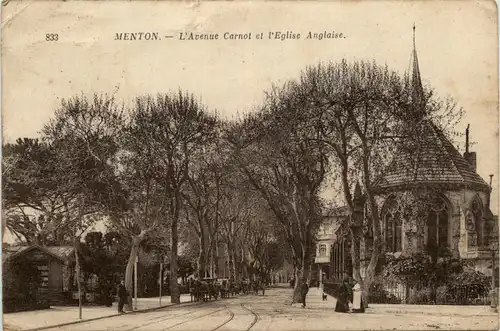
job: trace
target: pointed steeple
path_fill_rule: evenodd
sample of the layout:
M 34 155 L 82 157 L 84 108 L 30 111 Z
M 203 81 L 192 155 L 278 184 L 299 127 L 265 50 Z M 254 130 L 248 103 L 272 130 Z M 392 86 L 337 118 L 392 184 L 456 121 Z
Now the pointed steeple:
M 410 77 L 410 93 L 411 101 L 414 107 L 416 113 L 423 115 L 425 111 L 424 94 L 421 78 L 416 47 L 415 36 L 415 23 L 413 26 L 413 49 L 412 54 L 411 69 L 409 73 Z
M 358 180 L 355 186 L 354 193 L 354 200 L 358 200 L 362 199 L 362 195 L 361 188 L 359 182 Z
M 352 202 L 353 202 L 354 212 L 357 213 L 357 222 L 362 224 L 362 216 L 361 216 L 363 211 L 364 201 L 362 194 L 361 187 L 359 183 L 359 181 L 358 180 L 355 186 L 354 193 L 354 194 Z
M 362 208 L 362 207 L 364 203 L 364 198 L 362 194 L 361 187 L 359 183 L 359 181 L 358 180 L 355 186 L 353 197 L 353 202 L 355 206 L 355 208 Z

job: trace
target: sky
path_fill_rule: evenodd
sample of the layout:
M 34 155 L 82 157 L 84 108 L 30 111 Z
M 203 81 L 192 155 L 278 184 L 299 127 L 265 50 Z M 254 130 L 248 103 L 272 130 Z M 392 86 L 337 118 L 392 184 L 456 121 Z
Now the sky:
M 211 109 L 228 119 L 251 110 L 262 102 L 265 90 L 273 84 L 296 78 L 305 67 L 322 61 L 357 60 L 374 60 L 400 72 L 408 70 L 412 46 L 412 25 L 416 24 L 416 44 L 423 83 L 433 86 L 440 97 L 452 96 L 464 110 L 465 115 L 457 130 L 464 131 L 468 123 L 478 162 L 478 172 L 488 183 L 490 174 L 498 174 L 498 47 L 496 6 L 494 1 L 422 1 L 400 2 L 393 1 L 313 2 L 212 2 L 208 3 L 139 1 L 132 2 L 110 1 L 43 1 L 29 2 L 12 0 L 2 11 L 2 136 L 5 143 L 21 137 L 34 137 L 53 114 L 61 100 L 78 94 L 113 93 L 128 106 L 137 95 L 174 91 L 180 88 L 190 91 Z M 117 32 L 156 32 L 162 40 L 148 41 L 114 40 Z M 180 32 L 219 33 L 219 40 L 179 40 Z M 345 38 L 316 40 L 304 39 L 309 31 L 342 33 Z M 269 31 L 301 35 L 301 39 L 268 40 Z M 224 32 L 237 33 L 252 33 L 252 40 L 223 40 Z M 494 213 L 498 212 L 498 176 L 494 176 L 492 206 Z M 46 34 L 58 34 L 58 41 L 46 41 Z M 255 39 L 259 33 L 264 33 L 264 40 Z

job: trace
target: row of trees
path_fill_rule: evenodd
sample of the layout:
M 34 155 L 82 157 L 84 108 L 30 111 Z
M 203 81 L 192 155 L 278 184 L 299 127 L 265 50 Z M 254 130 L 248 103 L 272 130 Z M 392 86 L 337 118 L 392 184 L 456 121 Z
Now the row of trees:
M 38 139 L 22 139 L 4 146 L 3 201 L 9 230 L 29 243 L 56 244 L 71 242 L 78 248 L 81 235 L 98 220 L 105 219 L 114 230 L 126 235 L 131 245 L 125 276 L 127 286 L 131 292 L 133 265 L 141 244 L 147 239 L 163 245 L 169 256 L 172 301 L 178 303 L 177 266 L 179 240 L 197 247 L 196 274 L 201 277 L 217 257 L 219 244 L 224 243 L 228 252 L 232 278 L 241 275 L 243 266 L 251 267 L 263 276 L 283 264 L 283 251 L 287 251 L 296 273 L 295 301 L 299 298 L 298 284 L 307 280 L 315 252 L 315 237 L 329 202 L 322 199 L 320 194 L 327 184 L 334 182 L 349 213 L 353 214 L 353 189 L 356 182 L 360 181 L 366 200 L 367 214 L 375 239 L 366 277 L 361 278 L 358 245 L 352 245 L 355 276 L 366 292 L 374 278 L 377 262 L 384 250 L 379 212 L 375 201 L 374 182 L 383 172 L 396 150 L 415 148 L 414 142 L 422 139 L 419 129 L 422 121 L 431 121 L 437 125 L 449 124 L 455 109 L 453 104 L 435 99 L 430 89 L 421 94 L 426 108 L 416 109 L 409 78 L 374 63 L 343 61 L 339 63 L 321 64 L 306 68 L 299 77 L 267 91 L 265 101 L 258 110 L 233 121 L 223 121 L 186 92 L 139 97 L 130 109 L 118 106 L 113 97 L 97 96 L 90 100 L 83 95 L 64 101 Z M 349 226 L 353 243 L 359 242 L 363 224 L 350 217 Z M 251 263 L 239 263 L 247 258 L 250 252 Z

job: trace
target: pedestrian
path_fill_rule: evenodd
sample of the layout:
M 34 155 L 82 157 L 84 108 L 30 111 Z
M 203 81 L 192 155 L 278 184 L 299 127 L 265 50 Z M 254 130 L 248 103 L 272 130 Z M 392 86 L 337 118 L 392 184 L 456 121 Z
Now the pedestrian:
M 305 308 L 306 306 L 306 298 L 309 288 L 309 287 L 306 281 L 303 281 L 300 291 L 301 291 L 301 294 L 302 308 Z
M 105 286 L 104 289 L 104 303 L 107 307 L 111 307 L 112 306 L 113 298 L 112 294 L 113 290 L 113 286 L 111 285 L 110 281 L 107 281 Z
M 352 281 L 350 276 L 346 273 L 345 272 L 344 278 L 341 284 L 340 283 L 339 289 L 337 295 L 337 302 L 335 308 L 335 312 L 342 312 L 344 313 L 349 312 L 349 303 L 352 299 L 352 289 L 354 285 Z
M 362 293 L 360 284 L 356 282 L 356 283 L 353 288 L 353 296 L 352 305 L 353 303 L 352 311 L 355 313 L 363 313 L 365 312 L 363 299 L 362 298 Z
M 117 292 L 119 301 L 118 302 L 118 312 L 120 313 L 124 313 L 123 309 L 128 297 L 128 294 L 123 280 L 121 280 L 119 287 L 118 285 L 118 290 Z

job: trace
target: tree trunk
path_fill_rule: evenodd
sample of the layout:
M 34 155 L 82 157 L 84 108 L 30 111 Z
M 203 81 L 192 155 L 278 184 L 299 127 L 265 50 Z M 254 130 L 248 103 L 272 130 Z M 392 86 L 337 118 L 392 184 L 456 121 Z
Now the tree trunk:
M 218 243 L 215 238 L 214 241 L 214 246 L 212 252 L 212 259 L 214 266 L 214 274 L 212 277 L 216 278 L 219 277 L 220 269 L 219 271 L 218 247 Z
M 171 237 L 172 240 L 170 266 L 170 283 L 171 303 L 180 304 L 180 295 L 178 286 L 177 281 L 177 268 L 178 246 L 177 220 L 173 220 L 171 228 L 172 232 Z
M 230 268 L 232 268 L 232 273 L 234 277 L 234 280 L 237 280 L 239 278 L 237 273 L 236 266 L 236 254 L 234 249 L 231 249 L 230 252 L 231 260 L 231 264 Z
M 301 287 L 303 283 L 308 281 L 310 269 L 311 264 L 310 251 L 307 247 L 302 247 L 302 254 L 299 265 L 296 264 L 295 271 L 295 285 L 293 295 L 292 303 L 302 303 L 301 293 Z
M 233 271 L 232 273 L 231 262 L 232 255 L 231 252 L 231 246 L 228 241 L 227 245 L 228 257 L 228 262 L 227 266 L 228 272 L 228 279 L 232 279 L 234 276 Z M 225 268 L 225 265 L 224 266 Z
M 125 306 L 125 311 L 133 311 L 133 301 L 132 303 L 134 292 L 134 284 L 133 282 L 135 262 L 137 255 L 138 257 L 139 246 L 143 238 L 143 234 L 132 237 L 132 245 L 128 261 L 126 268 L 125 277 L 125 285 L 127 292 L 127 302 Z
M 77 276 L 78 299 L 79 307 L 79 319 L 82 319 L 82 304 L 81 275 L 81 271 L 79 257 L 78 250 L 79 246 L 79 242 L 78 237 L 74 239 L 75 260 L 75 265 Z
M 370 287 L 376 276 L 376 268 L 380 257 L 384 252 L 382 237 L 382 232 L 379 212 L 375 197 L 371 189 L 370 169 L 369 162 L 369 152 L 364 141 L 363 146 L 365 156 L 363 160 L 363 185 L 367 199 L 368 211 L 371 222 L 373 234 L 373 245 L 370 262 L 367 268 L 364 281 L 361 285 L 362 290 L 368 298 Z M 364 304 L 368 305 L 368 299 Z
M 7 221 L 4 213 L 2 213 L 2 241 L 5 235 L 5 232 Z
M 171 225 L 171 247 L 170 270 L 170 287 L 171 303 L 180 304 L 180 295 L 178 286 L 177 281 L 177 271 L 178 267 L 177 263 L 178 255 L 178 222 L 179 216 L 180 198 L 178 193 L 176 193 L 175 198 L 174 204 L 175 204 L 173 212 L 174 212 Z
M 301 295 L 301 286 L 305 281 L 306 283 L 309 276 L 309 266 L 304 266 L 301 268 L 296 268 L 295 271 L 295 284 L 293 294 L 292 303 L 303 303 L 302 300 L 303 302 Z
M 197 277 L 202 279 L 205 275 L 206 265 L 206 254 L 205 243 L 204 234 L 202 231 L 202 235 L 199 239 L 199 244 L 200 248 L 198 256 L 197 265 Z
M 246 264 L 246 260 L 244 254 L 244 250 L 245 249 L 241 248 L 241 275 L 243 279 L 248 277 L 248 269 Z

